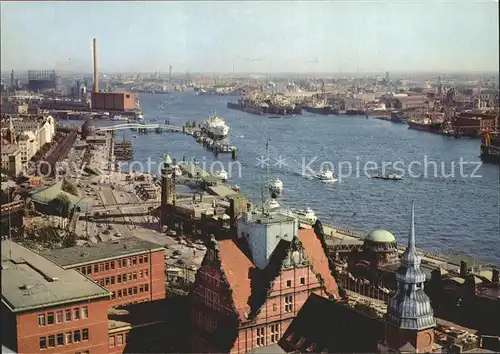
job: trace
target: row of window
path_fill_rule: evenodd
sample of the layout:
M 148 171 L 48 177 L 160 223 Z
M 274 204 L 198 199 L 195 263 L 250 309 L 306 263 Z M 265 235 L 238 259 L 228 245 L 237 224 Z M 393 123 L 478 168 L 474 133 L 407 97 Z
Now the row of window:
M 125 283 L 128 281 L 133 281 L 139 279 L 147 278 L 148 276 L 148 269 L 128 273 L 118 274 L 115 279 L 115 276 L 112 276 L 104 278 L 97 280 L 96 278 L 95 282 L 100 284 L 101 286 L 105 286 L 114 285 L 116 280 L 117 284 L 121 283 Z
M 305 285 L 305 279 L 306 278 L 302 277 L 300 279 L 300 285 Z M 292 280 L 287 280 L 286 285 L 287 287 L 291 287 L 292 285 Z
M 219 309 L 220 304 L 219 295 L 218 293 L 205 288 L 205 305 L 209 307 L 211 307 L 215 309 Z
M 120 260 L 106 262 L 80 267 L 74 268 L 82 273 L 82 274 L 87 275 L 112 270 L 116 268 L 123 268 L 133 266 L 137 266 L 135 265 L 140 264 L 149 263 L 149 255 L 141 255 L 141 256 L 119 259 Z
M 40 337 L 39 342 L 40 346 L 40 350 L 44 350 L 44 349 L 62 346 L 89 340 L 89 329 L 83 329 L 81 330 L 76 330 L 72 332 L 60 333 L 53 335 L 46 336 Z
M 141 285 L 117 290 L 116 295 L 117 293 L 117 298 L 119 298 L 136 295 L 139 294 L 137 293 L 141 294 L 145 292 L 149 292 L 149 284 L 143 284 L 145 285 Z M 114 299 L 114 296 L 115 292 L 113 292 L 113 294 L 112 298 Z
M 71 309 L 61 310 L 54 312 L 49 312 L 38 315 L 38 327 L 49 325 L 57 324 L 74 320 L 84 319 L 88 319 L 88 306 L 83 306 L 85 307 Z
M 273 324 L 268 326 L 267 328 L 268 332 L 267 335 L 268 339 L 266 344 L 266 338 L 265 327 L 261 327 L 256 329 L 256 345 L 257 347 L 261 347 L 272 344 L 277 343 L 280 337 L 280 327 L 279 323 L 277 324 Z
M 117 334 L 119 335 L 109 337 L 109 347 L 112 347 L 124 345 L 124 335 L 122 334 Z M 125 336 L 125 342 L 126 340 L 126 334 Z

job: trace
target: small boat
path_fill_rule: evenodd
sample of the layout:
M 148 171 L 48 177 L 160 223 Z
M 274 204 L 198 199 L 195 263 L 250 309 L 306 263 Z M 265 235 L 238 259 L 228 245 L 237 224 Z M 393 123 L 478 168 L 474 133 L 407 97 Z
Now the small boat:
M 401 180 L 402 178 L 403 177 L 394 174 L 390 174 L 386 176 L 384 175 L 375 175 L 371 177 L 375 179 L 393 180 Z
M 324 170 L 326 171 L 318 172 L 317 177 L 319 180 L 327 182 L 336 182 L 337 180 L 338 179 L 334 178 L 333 172 L 329 170 Z
M 268 199 L 264 204 L 268 211 L 274 211 L 280 208 L 280 204 L 274 199 Z
M 215 176 L 220 178 L 225 181 L 228 180 L 228 176 L 227 172 L 223 169 L 221 169 L 221 170 L 214 173 Z
M 299 220 L 304 221 L 310 223 L 314 223 L 317 221 L 317 217 L 314 212 L 311 208 L 307 207 L 305 210 L 301 210 L 296 213 L 296 214 L 299 219 Z
M 275 178 L 269 182 L 269 187 L 270 191 L 280 193 L 283 191 L 284 187 L 283 183 L 279 178 Z
M 283 117 L 279 116 L 269 116 L 269 119 L 280 119 Z

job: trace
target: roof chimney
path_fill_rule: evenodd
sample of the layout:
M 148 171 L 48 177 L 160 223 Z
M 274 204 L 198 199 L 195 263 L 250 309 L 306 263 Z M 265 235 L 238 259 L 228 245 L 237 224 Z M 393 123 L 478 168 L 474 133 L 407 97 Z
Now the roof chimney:
M 97 54 L 97 41 L 95 37 L 93 40 L 93 59 L 94 79 L 94 91 L 95 93 L 99 92 L 98 81 L 98 73 Z

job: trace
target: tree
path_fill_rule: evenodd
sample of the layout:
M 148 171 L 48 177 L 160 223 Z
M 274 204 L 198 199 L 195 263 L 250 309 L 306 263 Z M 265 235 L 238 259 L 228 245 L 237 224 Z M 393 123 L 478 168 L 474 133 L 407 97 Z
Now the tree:
M 68 218 L 70 213 L 70 208 L 71 204 L 70 200 L 68 196 L 62 193 L 58 195 L 49 203 L 55 212 L 60 216 L 66 218 Z

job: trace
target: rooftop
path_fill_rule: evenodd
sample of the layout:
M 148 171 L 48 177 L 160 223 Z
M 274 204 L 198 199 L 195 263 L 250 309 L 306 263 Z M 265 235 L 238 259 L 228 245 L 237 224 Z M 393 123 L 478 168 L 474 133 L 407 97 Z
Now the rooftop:
M 2 245 L 2 301 L 14 312 L 19 312 L 61 304 L 100 298 L 109 297 L 111 293 L 75 270 L 66 270 L 40 255 L 9 240 L 3 240 Z
M 259 271 L 245 251 L 244 245 L 238 244 L 233 240 L 221 240 L 218 244 L 221 269 L 224 273 L 232 290 L 233 303 L 239 314 L 240 320 L 246 321 L 250 314 L 257 314 L 264 302 L 256 300 L 264 290 L 261 286 L 268 286 L 279 274 L 281 268 L 281 264 L 286 257 L 287 250 L 293 242 L 288 242 L 282 239 L 274 251 L 266 268 Z M 327 292 L 339 298 L 339 290 L 336 281 L 332 275 L 328 259 L 323 248 L 320 240 L 313 229 L 304 229 L 299 231 L 298 242 L 302 244 L 307 259 L 311 262 L 312 270 L 323 278 L 325 288 Z
M 44 256 L 54 262 L 64 267 L 73 266 L 84 264 L 92 263 L 99 260 L 116 259 L 128 255 L 144 253 L 150 251 L 163 251 L 164 247 L 154 243 L 133 237 L 124 239 L 82 246 L 78 246 L 67 248 L 51 250 L 44 253 Z
M 51 186 L 44 189 L 36 191 L 30 195 L 31 199 L 39 203 L 44 204 L 48 204 L 54 199 L 61 194 L 67 196 L 71 204 L 70 209 L 75 205 L 78 205 L 82 211 L 88 210 L 88 204 L 84 203 L 84 199 L 69 193 L 65 192 L 62 188 L 65 179 L 62 179 Z
M 247 214 L 251 217 L 246 222 L 244 218 L 240 219 L 240 221 L 246 223 L 269 224 L 275 223 L 292 222 L 295 220 L 293 217 L 277 213 L 263 214 L 260 212 L 253 212 Z

